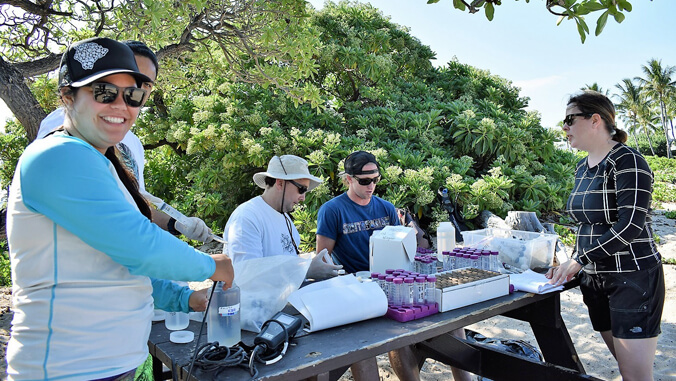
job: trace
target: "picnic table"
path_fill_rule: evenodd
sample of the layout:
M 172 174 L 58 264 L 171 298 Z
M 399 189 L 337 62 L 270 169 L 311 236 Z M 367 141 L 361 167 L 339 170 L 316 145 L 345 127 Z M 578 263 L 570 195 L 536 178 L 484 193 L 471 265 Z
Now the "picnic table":
M 427 357 L 494 380 L 596 380 L 596 378 L 586 375 L 561 316 L 559 291 L 541 295 L 515 291 L 515 293 L 442 313 L 403 323 L 383 317 L 346 325 L 309 334 L 296 339 L 296 345 L 290 347 L 281 361 L 270 365 L 258 364 L 258 380 L 337 380 L 351 364 L 409 345 L 415 345 L 420 357 L 420 367 Z M 544 358 L 543 362 L 493 349 L 489 346 L 458 339 L 450 335 L 450 331 L 500 315 L 529 322 Z M 171 375 L 162 374 L 162 364 L 166 365 L 176 379 L 185 380 L 190 362 L 195 346 L 195 341 L 188 344 L 175 344 L 169 341 L 170 331 L 161 322 L 153 324 L 148 344 L 152 358 L 157 381 Z M 218 373 L 217 380 L 247 380 L 252 377 L 246 369 L 233 367 Z M 190 380 L 214 380 L 214 372 L 205 372 L 194 367 Z M 243 342 L 252 343 L 255 334 L 243 331 Z M 192 320 L 188 329 L 194 331 L 196 339 L 200 323 Z M 199 343 L 206 343 L 206 328 Z

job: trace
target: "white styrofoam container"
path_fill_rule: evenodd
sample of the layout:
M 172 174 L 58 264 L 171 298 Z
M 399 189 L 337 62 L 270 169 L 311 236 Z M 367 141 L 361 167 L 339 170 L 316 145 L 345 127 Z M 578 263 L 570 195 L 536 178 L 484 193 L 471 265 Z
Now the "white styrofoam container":
M 483 249 L 493 250 L 498 252 L 499 261 L 522 270 L 551 266 L 554 256 L 558 235 L 516 230 L 509 230 L 494 228 L 480 229 L 482 230 L 465 231 L 461 232 L 463 236 L 465 246 L 476 247 Z
M 369 250 L 370 272 L 374 272 L 385 273 L 386 269 L 399 269 L 412 270 L 415 258 L 416 250 L 416 240 L 414 228 L 403 226 L 387 226 L 381 230 L 376 231 L 371 235 L 369 243 Z
M 475 281 L 435 290 L 435 300 L 439 306 L 439 312 L 443 312 L 492 299 L 509 294 L 509 275 L 505 274 L 500 274 L 492 277 Z M 457 271 L 461 269 L 451 271 Z

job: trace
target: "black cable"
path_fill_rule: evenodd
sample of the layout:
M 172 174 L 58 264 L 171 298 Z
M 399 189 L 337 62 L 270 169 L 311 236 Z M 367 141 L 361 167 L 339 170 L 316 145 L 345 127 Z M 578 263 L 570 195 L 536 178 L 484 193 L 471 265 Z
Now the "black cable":
M 197 347 L 198 347 L 205 323 L 214 292 L 218 282 L 214 282 L 211 291 L 206 309 L 203 316 L 202 322 L 200 326 L 200 330 L 196 341 L 193 356 L 186 379 L 189 380 L 198 352 Z

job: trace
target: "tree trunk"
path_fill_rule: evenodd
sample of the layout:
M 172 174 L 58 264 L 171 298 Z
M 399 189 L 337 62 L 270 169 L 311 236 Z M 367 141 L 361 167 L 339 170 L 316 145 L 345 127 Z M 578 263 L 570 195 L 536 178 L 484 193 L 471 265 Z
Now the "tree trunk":
M 17 70 L 0 57 L 0 97 L 5 102 L 16 118 L 23 126 L 27 134 L 28 140 L 32 141 L 36 138 L 40 123 L 46 116 L 46 114 L 24 81 L 24 77 L 22 73 Z

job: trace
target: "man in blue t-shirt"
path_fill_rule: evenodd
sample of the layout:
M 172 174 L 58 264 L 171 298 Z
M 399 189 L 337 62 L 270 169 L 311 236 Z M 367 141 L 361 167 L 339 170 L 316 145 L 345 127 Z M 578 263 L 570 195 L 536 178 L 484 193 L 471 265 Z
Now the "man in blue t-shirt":
M 318 213 L 316 244 L 318 252 L 325 248 L 331 253 L 335 262 L 344 266 L 346 272 L 353 273 L 360 271 L 369 271 L 369 240 L 372 233 L 389 225 L 400 225 L 398 215 L 393 204 L 373 194 L 377 183 L 381 178 L 379 165 L 374 155 L 364 151 L 358 151 L 349 155 L 345 161 L 345 171 L 340 175 L 348 188 L 347 192 L 334 198 L 322 205 Z
M 336 264 L 343 265 L 347 272 L 369 271 L 369 240 L 372 233 L 389 225 L 400 225 L 400 220 L 393 204 L 373 195 L 376 184 L 381 178 L 379 165 L 374 155 L 364 151 L 355 151 L 345 159 L 345 171 L 341 175 L 348 188 L 347 192 L 323 204 L 318 213 L 316 244 L 318 253 L 325 248 L 331 253 Z M 404 381 L 420 379 L 419 375 L 418 360 L 412 347 L 405 347 L 389 352 L 389 359 L 393 369 L 400 380 Z M 356 381 L 378 379 L 378 368 L 374 357 L 351 365 L 352 375 Z M 455 380 L 464 381 L 472 380 L 469 372 L 456 368 L 451 368 Z M 455 337 L 464 338 L 464 329 L 458 329 L 451 332 Z

